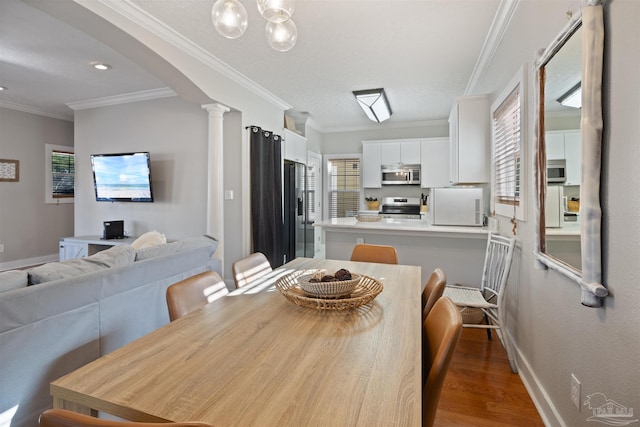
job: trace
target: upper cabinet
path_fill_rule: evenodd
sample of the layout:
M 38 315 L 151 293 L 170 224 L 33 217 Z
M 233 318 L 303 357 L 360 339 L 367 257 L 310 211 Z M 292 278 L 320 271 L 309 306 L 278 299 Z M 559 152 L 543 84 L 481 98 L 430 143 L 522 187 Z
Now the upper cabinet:
M 421 188 L 432 188 L 445 187 L 449 185 L 449 138 L 431 138 L 421 140 Z
M 363 154 L 362 159 L 362 184 L 364 188 L 381 188 L 381 143 L 372 141 L 363 141 L 363 146 L 362 150 Z
M 488 96 L 467 96 L 456 99 L 449 118 L 450 134 L 450 184 L 481 183 L 490 182 L 490 108 Z
M 580 130 L 562 130 L 560 131 L 549 131 L 545 133 L 545 139 L 547 160 L 565 160 L 566 164 L 566 180 L 564 185 L 581 185 L 581 137 Z
M 298 134 L 287 129 L 283 129 L 283 159 L 293 161 L 307 165 L 307 140 L 305 137 Z
M 392 141 L 381 142 L 381 155 L 382 163 L 390 165 L 397 164 L 420 164 L 420 153 L 421 145 L 420 140 L 394 140 Z

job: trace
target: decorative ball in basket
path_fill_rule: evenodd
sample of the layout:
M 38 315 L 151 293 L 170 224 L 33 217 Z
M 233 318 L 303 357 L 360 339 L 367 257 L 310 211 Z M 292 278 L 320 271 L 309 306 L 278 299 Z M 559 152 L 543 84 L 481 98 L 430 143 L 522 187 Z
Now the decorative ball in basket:
M 337 298 L 346 296 L 351 294 L 360 280 L 360 275 L 343 270 L 338 270 L 335 275 L 328 275 L 321 272 L 310 275 L 303 276 L 298 279 L 299 285 L 306 294 L 317 297 L 326 298 Z

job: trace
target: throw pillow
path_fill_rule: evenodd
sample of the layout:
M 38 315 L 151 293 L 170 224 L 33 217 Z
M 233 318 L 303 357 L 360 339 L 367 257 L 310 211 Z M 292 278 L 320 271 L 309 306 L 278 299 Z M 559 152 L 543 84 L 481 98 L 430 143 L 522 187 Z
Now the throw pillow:
M 145 233 L 136 239 L 131 245 L 136 250 L 148 247 L 157 246 L 157 245 L 166 244 L 167 240 L 165 235 L 160 233 L 156 231 L 151 231 L 146 233 Z
M 8 271 L 0 272 L 0 292 L 3 292 L 16 289 L 27 286 L 28 282 L 28 275 L 26 271 L 22 270 L 10 270 Z

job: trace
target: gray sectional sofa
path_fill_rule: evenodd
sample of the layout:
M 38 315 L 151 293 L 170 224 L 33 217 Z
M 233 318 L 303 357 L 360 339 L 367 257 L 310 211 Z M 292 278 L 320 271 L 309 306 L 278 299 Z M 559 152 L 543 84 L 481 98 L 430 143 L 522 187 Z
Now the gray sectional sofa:
M 165 296 L 166 288 L 173 283 L 204 271 L 212 270 L 221 272 L 221 260 L 213 258 L 218 242 L 214 239 L 203 236 L 137 250 L 129 246 L 117 246 L 90 257 L 48 264 L 26 271 L 30 285 L 0 293 L 0 425 L 12 427 L 33 427 L 38 425 L 39 414 L 52 405 L 49 389 L 49 382 L 152 331 L 169 322 Z M 17 282 L 19 273 L 12 272 L 5 275 L 5 284 Z

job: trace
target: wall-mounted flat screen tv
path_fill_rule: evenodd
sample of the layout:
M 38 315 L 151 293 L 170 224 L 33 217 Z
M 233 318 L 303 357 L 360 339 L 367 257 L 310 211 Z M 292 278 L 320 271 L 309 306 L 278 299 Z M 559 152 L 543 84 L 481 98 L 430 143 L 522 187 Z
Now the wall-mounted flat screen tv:
M 132 153 L 100 154 L 91 154 L 91 161 L 93 173 L 96 201 L 153 202 L 153 197 L 150 164 L 150 157 L 148 152 L 134 152 Z

